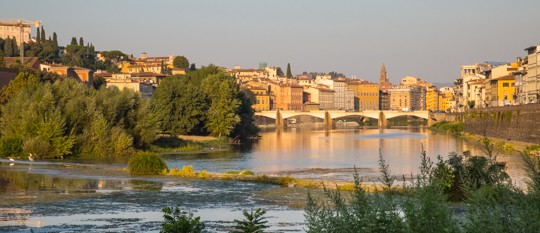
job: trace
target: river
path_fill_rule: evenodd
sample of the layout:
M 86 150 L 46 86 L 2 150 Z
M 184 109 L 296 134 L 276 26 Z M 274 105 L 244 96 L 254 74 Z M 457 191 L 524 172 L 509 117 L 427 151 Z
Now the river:
M 184 210 L 192 212 L 204 221 L 209 232 L 227 232 L 233 224 L 233 220 L 243 218 L 242 211 L 261 207 L 266 209 L 271 232 L 304 232 L 304 222 L 302 206 L 305 200 L 307 189 L 232 181 L 203 180 L 172 177 L 132 177 L 117 169 L 125 167 L 125 163 L 111 162 L 92 163 L 76 161 L 36 162 L 18 161 L 12 162 L 4 159 L 0 161 L 0 232 L 27 232 L 30 227 L 35 232 L 78 232 L 127 231 L 158 232 L 162 219 L 161 208 L 179 206 Z M 206 170 L 212 172 L 224 172 L 232 170 L 251 170 L 258 174 L 276 174 L 309 179 L 341 181 L 352 181 L 353 166 L 357 168 L 365 182 L 377 182 L 377 162 L 380 149 L 393 174 L 399 176 L 417 174 L 422 146 L 434 162 L 438 154 L 445 157 L 451 152 L 470 150 L 473 154 L 481 153 L 479 144 L 458 137 L 421 128 L 410 127 L 391 129 L 336 129 L 332 130 L 301 128 L 280 129 L 263 131 L 258 142 L 224 151 L 220 148 L 209 148 L 217 152 L 174 155 L 163 155 L 164 159 L 170 168 L 191 165 L 197 170 Z M 517 156 L 500 154 L 499 159 L 508 163 L 508 172 L 515 182 L 520 184 L 524 176 Z

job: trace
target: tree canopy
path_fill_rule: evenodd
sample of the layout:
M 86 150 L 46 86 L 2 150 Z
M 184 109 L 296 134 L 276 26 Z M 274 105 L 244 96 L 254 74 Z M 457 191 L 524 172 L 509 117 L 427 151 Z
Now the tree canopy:
M 103 88 L 96 90 L 72 79 L 58 79 L 52 82 L 27 72 L 20 72 L 2 93 L 6 102 L 1 108 L 2 114 L 0 121 L 1 145 L 12 144 L 1 148 L 16 148 L 9 151 L 19 151 L 21 157 L 30 153 L 35 154 L 36 158 L 58 158 L 73 155 L 79 155 L 85 157 L 111 157 L 131 154 L 134 148 L 145 148 L 157 137 L 158 121 L 151 109 L 148 101 L 144 100 L 139 94 L 128 90 L 121 91 L 116 88 Z M 6 156 L 5 151 L 0 151 L 1 155 Z
M 211 65 L 180 76 L 171 76 L 163 80 L 152 97 L 153 105 L 158 113 L 161 124 L 161 129 L 165 132 L 173 134 L 209 134 L 220 137 L 223 136 L 229 136 L 243 138 L 256 134 L 256 128 L 253 124 L 251 102 L 244 97 L 234 77 L 221 70 L 215 66 Z M 244 125 L 248 130 L 237 130 L 238 125 Z
M 183 69 L 187 71 L 187 68 L 188 70 L 190 64 L 188 60 L 185 56 L 178 56 L 174 58 L 173 62 L 173 66 L 176 68 L 178 68 Z

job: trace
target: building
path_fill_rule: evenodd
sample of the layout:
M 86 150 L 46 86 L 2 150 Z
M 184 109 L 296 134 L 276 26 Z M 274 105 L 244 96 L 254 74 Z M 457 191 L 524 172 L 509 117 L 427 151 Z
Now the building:
M 489 105 L 486 100 L 486 95 L 488 92 L 485 85 L 486 81 L 485 79 L 477 79 L 475 80 L 471 80 L 466 83 L 467 86 L 466 91 L 467 89 L 467 93 L 463 94 L 466 95 L 468 100 L 466 103 L 466 105 L 468 109 L 479 108 L 483 108 L 489 106 Z
M 283 110 L 302 110 L 303 106 L 303 87 L 298 85 L 292 84 L 288 84 L 270 83 L 271 89 L 271 98 L 274 97 L 273 106 L 274 109 Z
M 447 112 L 450 112 L 455 111 L 455 105 L 456 103 L 454 93 L 454 89 L 451 87 L 443 87 L 439 89 L 440 94 L 439 95 L 439 110 Z
M 391 108 L 390 103 L 390 99 L 388 91 L 388 89 L 392 87 L 393 86 L 390 82 L 387 75 L 386 69 L 384 64 L 383 62 L 380 74 L 379 91 L 380 89 L 379 98 L 379 106 L 380 110 L 388 110 Z
M 256 111 L 267 111 L 271 109 L 271 106 L 270 97 L 266 88 L 260 87 L 248 87 L 249 90 L 252 91 L 255 96 L 255 102 L 252 106 L 252 108 Z
M 137 73 L 146 72 L 159 73 L 163 73 L 165 67 L 160 64 L 150 63 L 148 64 L 126 64 L 121 68 L 121 72 L 124 73 Z
M 395 86 L 389 89 L 388 90 L 389 97 L 390 101 L 390 110 L 399 110 L 408 111 L 423 110 L 421 103 L 421 93 L 422 87 L 407 86 L 402 85 L 398 86 Z
M 486 64 L 474 64 L 472 65 L 465 65 L 461 66 L 460 78 L 456 79 L 454 83 L 455 83 L 456 87 L 455 91 L 456 91 L 456 112 L 462 112 L 469 108 L 471 99 L 470 84 L 472 81 L 476 81 L 481 79 L 485 79 L 487 77 L 481 71 L 490 65 Z
M 334 90 L 328 88 L 318 87 L 310 87 L 303 90 L 308 93 L 309 93 L 309 102 L 319 103 L 319 109 L 322 110 L 329 110 L 334 108 Z
M 515 78 L 512 74 L 492 79 L 489 80 L 489 84 L 491 88 L 490 95 L 486 97 L 490 107 L 512 105 L 514 104 L 515 86 Z
M 439 91 L 434 85 L 426 90 L 426 110 L 433 111 L 439 110 Z
M 93 85 L 93 77 L 94 71 L 89 69 L 78 67 L 73 67 L 58 65 L 52 65 L 48 67 L 47 68 L 46 72 L 47 71 L 54 73 L 72 78 L 73 78 L 88 85 Z
M 348 83 L 348 89 L 353 90 L 355 99 L 355 105 L 354 109 L 359 111 L 372 110 L 379 110 L 379 97 L 380 93 L 379 84 L 365 81 L 353 81 Z
M 523 79 L 523 88 L 522 86 L 523 94 L 525 99 L 524 103 L 538 103 L 540 98 L 540 45 L 537 45 L 526 48 L 527 54 L 523 61 L 524 68 L 526 73 Z
M 250 81 L 261 79 L 265 79 L 268 77 L 268 73 L 264 70 L 260 69 L 240 69 L 239 67 L 235 67 L 239 69 L 234 69 L 228 72 L 233 76 L 234 76 L 242 83 L 246 83 Z
M 340 110 L 348 110 L 346 111 L 354 110 L 354 91 L 347 88 L 347 83 L 345 79 L 336 79 L 332 80 L 333 82 L 333 90 L 335 91 L 334 96 L 334 108 Z
M 139 82 L 130 80 L 113 80 L 109 82 L 106 82 L 106 86 L 109 87 L 115 87 L 119 89 L 120 90 L 124 90 L 126 89 L 131 90 L 137 93 L 140 93 L 143 98 L 150 98 L 154 92 L 154 88 L 152 84 L 148 83 Z
M 8 38 L 15 39 L 17 43 L 18 47 L 21 41 L 21 37 L 24 43 L 29 43 L 31 40 L 31 26 L 29 25 L 22 25 L 22 34 L 21 32 L 21 28 L 20 24 L 16 21 L 0 21 L 0 38 L 4 39 L 4 40 Z
M 297 84 L 303 86 L 311 86 L 315 84 L 315 82 L 312 76 L 313 75 L 306 74 L 308 75 L 303 74 L 301 75 L 297 75 L 296 79 Z

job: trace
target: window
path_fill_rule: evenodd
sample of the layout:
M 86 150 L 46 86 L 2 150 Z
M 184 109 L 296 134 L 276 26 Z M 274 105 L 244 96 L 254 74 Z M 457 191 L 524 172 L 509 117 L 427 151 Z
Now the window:
M 503 87 L 509 87 L 509 83 L 503 83 Z

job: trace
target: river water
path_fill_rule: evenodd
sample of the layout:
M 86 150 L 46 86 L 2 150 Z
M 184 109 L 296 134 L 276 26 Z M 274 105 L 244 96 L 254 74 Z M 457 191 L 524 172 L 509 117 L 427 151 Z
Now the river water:
M 98 164 L 78 161 L 34 162 L 13 161 L 0 160 L 0 232 L 27 232 L 30 228 L 37 232 L 112 232 L 123 231 L 158 232 L 162 219 L 161 208 L 179 206 L 184 210 L 192 212 L 206 224 L 208 232 L 227 232 L 233 224 L 233 219 L 243 219 L 242 211 L 261 207 L 266 209 L 271 232 L 304 232 L 304 220 L 302 206 L 306 196 L 306 189 L 232 181 L 197 180 L 174 177 L 132 177 L 117 170 L 125 167 L 125 163 L 109 162 Z M 257 143 L 227 150 L 220 148 L 209 148 L 207 153 L 191 153 L 179 155 L 163 155 L 164 159 L 170 168 L 191 165 L 197 170 L 206 170 L 210 172 L 224 172 L 232 170 L 251 170 L 258 174 L 289 175 L 296 178 L 339 181 L 352 181 L 353 166 L 357 168 L 365 182 L 377 182 L 377 159 L 380 151 L 390 166 L 392 173 L 398 176 L 417 174 L 422 147 L 433 161 L 439 155 L 445 157 L 451 152 L 470 150 L 473 154 L 482 154 L 478 144 L 443 133 L 432 132 L 424 128 L 375 129 L 371 128 L 326 130 L 322 129 L 289 128 L 263 131 Z M 521 184 L 523 176 L 518 157 L 500 153 L 499 159 L 508 163 L 508 172 L 515 182 Z

